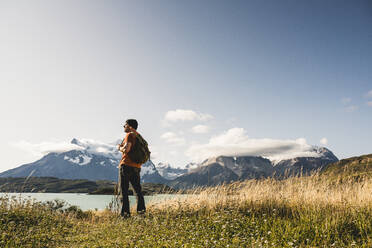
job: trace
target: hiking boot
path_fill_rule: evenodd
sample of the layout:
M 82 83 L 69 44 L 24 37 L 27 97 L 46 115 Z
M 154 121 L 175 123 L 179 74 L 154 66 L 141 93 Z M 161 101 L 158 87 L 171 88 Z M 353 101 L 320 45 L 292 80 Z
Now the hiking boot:
M 146 212 L 145 210 L 140 210 L 142 211 L 137 211 L 137 215 L 143 216 L 147 213 Z
M 131 217 L 130 214 L 126 213 L 122 214 L 121 213 L 121 217 L 124 219 L 127 219 Z

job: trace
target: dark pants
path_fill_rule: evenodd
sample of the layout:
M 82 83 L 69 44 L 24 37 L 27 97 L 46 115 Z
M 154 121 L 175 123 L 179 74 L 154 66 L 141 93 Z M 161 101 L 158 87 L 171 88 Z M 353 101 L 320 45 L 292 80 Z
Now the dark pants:
M 140 179 L 140 168 L 137 168 L 125 165 L 122 165 L 120 169 L 119 170 L 119 179 L 122 208 L 121 209 L 121 215 L 124 216 L 130 216 L 129 199 L 128 194 L 129 182 L 130 182 L 136 194 L 137 198 L 137 212 L 144 212 L 146 211 L 144 199 L 141 188 Z

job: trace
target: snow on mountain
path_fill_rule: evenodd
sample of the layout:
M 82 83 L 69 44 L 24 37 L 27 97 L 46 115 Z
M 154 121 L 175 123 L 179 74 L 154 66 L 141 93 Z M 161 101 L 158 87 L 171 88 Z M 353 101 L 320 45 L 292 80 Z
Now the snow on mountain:
M 275 166 L 283 162 L 284 160 L 289 166 L 290 164 L 294 165 L 299 158 L 321 158 L 325 160 L 329 160 L 333 161 L 337 160 L 337 159 L 331 151 L 324 147 L 312 146 L 310 150 L 308 151 L 310 155 L 302 154 L 301 156 L 297 156 L 297 157 L 293 155 L 288 158 L 274 157 L 267 157 L 272 163 Z
M 196 169 L 200 166 L 200 164 L 192 162 L 190 163 L 188 163 L 185 167 L 188 171 L 188 173 L 191 172 Z
M 324 147 L 315 147 L 314 145 L 312 152 L 317 154 L 317 156 L 303 157 L 298 157 L 285 160 L 276 161 L 273 165 L 277 175 L 279 176 L 292 175 L 308 174 L 312 171 L 320 170 L 329 164 L 338 161 L 338 159 L 331 151 Z
M 154 163 L 146 163 L 141 166 L 141 177 L 145 176 L 146 175 L 150 175 L 156 173 L 156 169 L 154 165 L 152 164 Z
M 168 181 L 168 179 L 163 177 L 158 171 L 157 169 L 151 160 L 150 160 L 141 166 L 141 182 L 162 183 L 167 183 Z
M 66 155 L 64 156 L 64 160 L 66 160 L 72 163 L 73 163 L 83 166 L 81 165 L 86 165 L 90 163 L 92 159 L 92 156 L 82 153 L 84 154 L 80 154 L 74 157 L 70 157 Z M 104 162 L 103 160 L 101 163 Z
M 83 150 L 89 152 L 89 153 L 103 156 L 115 159 L 119 159 L 121 158 L 121 154 L 117 149 L 117 145 L 122 141 L 118 140 L 113 143 L 105 143 L 93 140 L 87 139 L 78 139 L 74 138 L 70 143 L 78 146 Z
M 188 172 L 188 169 L 176 168 L 172 167 L 169 163 L 158 163 L 156 166 L 156 168 L 161 176 L 169 180 L 172 180 Z
M 104 166 L 111 165 L 117 167 L 121 158 L 122 154 L 117 149 L 117 145 L 121 143 L 121 139 L 115 142 L 107 144 L 108 143 L 99 142 L 87 139 L 77 139 L 75 138 L 70 142 L 82 148 L 84 153 L 72 158 L 65 156 L 65 159 L 80 166 L 89 164 L 92 159 L 91 158 L 92 155 L 108 158 L 103 161 L 99 161 L 99 165 Z M 159 173 L 151 160 L 141 166 L 141 181 L 144 182 L 162 183 L 166 181 Z

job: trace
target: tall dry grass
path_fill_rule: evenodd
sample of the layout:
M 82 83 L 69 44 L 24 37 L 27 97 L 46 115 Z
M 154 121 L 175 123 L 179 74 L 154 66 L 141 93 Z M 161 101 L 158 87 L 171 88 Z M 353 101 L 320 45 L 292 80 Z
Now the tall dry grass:
M 226 224 L 240 228 L 229 230 L 230 243 L 236 241 L 236 247 L 242 246 L 253 247 L 372 247 L 372 179 L 368 177 L 361 177 L 345 179 L 345 177 L 331 177 L 315 174 L 307 177 L 294 177 L 283 180 L 268 179 L 258 180 L 251 180 L 224 185 L 211 188 L 201 188 L 195 189 L 185 196 L 178 199 L 169 200 L 160 204 L 153 204 L 149 207 L 151 212 L 168 216 L 186 216 L 186 218 L 196 218 L 213 220 L 213 224 L 209 225 L 212 230 L 216 229 L 220 232 L 225 230 Z M 213 247 L 224 247 L 218 241 Z
M 330 205 L 336 208 L 372 208 L 372 178 L 367 177 L 356 180 L 353 178 L 346 180 L 342 177 L 332 179 L 318 174 L 313 174 L 312 176 L 304 177 L 292 177 L 285 180 L 277 180 L 272 178 L 260 180 L 250 180 L 208 188 L 197 188 L 188 192 L 187 197 L 183 197 L 160 203 L 152 204 L 149 208 L 156 209 L 187 208 L 197 210 L 201 208 L 214 209 L 223 206 L 240 206 L 248 202 L 258 204 L 265 204 L 269 202 L 284 203 L 289 206 L 295 207 L 298 206 L 319 209 Z

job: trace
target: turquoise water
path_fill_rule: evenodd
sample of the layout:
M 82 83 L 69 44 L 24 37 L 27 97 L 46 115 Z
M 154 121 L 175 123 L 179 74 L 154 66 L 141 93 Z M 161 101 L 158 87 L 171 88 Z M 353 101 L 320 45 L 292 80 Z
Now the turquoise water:
M 0 197 L 6 195 L 10 197 L 14 196 L 17 198 L 21 197 L 26 199 L 30 198 L 43 202 L 48 201 L 52 201 L 56 199 L 63 200 L 71 205 L 75 205 L 79 207 L 83 210 L 96 209 L 100 210 L 105 209 L 114 198 L 114 196 L 110 195 L 93 195 L 73 193 L 0 193 Z M 169 194 L 158 194 L 160 195 L 145 196 L 145 203 L 153 203 L 165 201 L 171 199 L 178 197 L 181 197 L 181 195 Z M 130 204 L 132 206 L 136 205 L 136 196 L 129 196 Z

